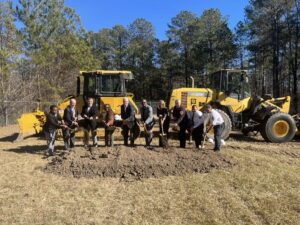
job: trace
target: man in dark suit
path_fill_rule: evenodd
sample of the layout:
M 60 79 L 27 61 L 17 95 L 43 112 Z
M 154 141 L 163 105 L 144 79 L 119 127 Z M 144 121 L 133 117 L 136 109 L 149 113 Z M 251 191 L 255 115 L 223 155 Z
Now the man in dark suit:
M 52 105 L 51 107 L 50 105 L 50 111 L 47 115 L 46 113 L 46 122 L 44 126 L 44 132 L 47 140 L 48 152 L 50 156 L 53 156 L 55 151 L 54 151 L 56 135 L 56 130 L 62 128 L 67 128 L 67 126 L 63 124 L 63 121 L 61 117 L 58 113 L 58 108 L 56 105 Z
M 73 98 L 71 99 L 70 100 L 70 105 L 64 110 L 64 114 L 63 119 L 68 128 L 63 130 L 64 141 L 65 149 L 68 150 L 71 148 L 73 148 L 75 145 L 75 134 L 74 130 L 78 127 L 78 111 L 76 108 L 76 100 L 77 99 Z
M 93 146 L 96 147 L 98 146 L 97 133 L 97 123 L 98 115 L 97 117 L 98 112 L 97 108 L 94 104 L 94 99 L 92 98 L 88 98 L 86 103 L 83 107 L 82 110 L 81 115 L 84 119 L 83 126 L 84 127 L 86 131 L 84 133 L 84 145 L 87 147 L 89 143 L 89 133 L 92 132 L 92 134 Z
M 123 99 L 123 103 L 121 107 L 121 117 L 123 121 L 122 130 L 122 131 L 124 138 L 124 145 L 128 146 L 128 134 L 130 130 L 130 142 L 131 146 L 134 146 L 133 127 L 134 129 L 135 121 L 135 110 L 134 108 L 127 97 L 124 97 Z
M 179 99 L 175 101 L 175 106 L 174 106 L 172 115 L 175 123 L 175 127 L 178 127 L 179 125 L 179 132 L 178 137 L 180 141 L 180 148 L 185 148 L 186 146 L 186 132 L 188 125 L 188 119 L 187 114 L 185 108 L 181 105 L 181 101 Z

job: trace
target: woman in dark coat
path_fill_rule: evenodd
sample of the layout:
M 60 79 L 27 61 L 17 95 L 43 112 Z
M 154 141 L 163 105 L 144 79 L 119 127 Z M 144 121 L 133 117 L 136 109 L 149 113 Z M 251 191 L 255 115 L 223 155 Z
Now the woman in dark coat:
M 168 138 L 169 132 L 170 118 L 168 108 L 167 108 L 165 103 L 164 100 L 160 100 L 157 109 L 157 116 L 159 119 L 160 120 L 159 125 L 160 129 L 160 133 L 165 132 L 163 133 L 167 135 Z M 161 138 L 159 141 L 159 146 L 162 147 Z

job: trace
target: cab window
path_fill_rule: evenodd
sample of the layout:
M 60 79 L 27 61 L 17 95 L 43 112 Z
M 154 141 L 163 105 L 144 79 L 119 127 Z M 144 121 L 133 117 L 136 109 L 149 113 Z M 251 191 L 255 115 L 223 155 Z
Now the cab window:
M 122 93 L 122 85 L 121 78 L 120 76 L 110 75 L 104 75 L 106 76 L 102 76 L 101 83 L 101 93 Z
M 84 81 L 84 95 L 89 96 L 94 96 L 96 91 L 96 81 L 95 76 L 85 76 Z

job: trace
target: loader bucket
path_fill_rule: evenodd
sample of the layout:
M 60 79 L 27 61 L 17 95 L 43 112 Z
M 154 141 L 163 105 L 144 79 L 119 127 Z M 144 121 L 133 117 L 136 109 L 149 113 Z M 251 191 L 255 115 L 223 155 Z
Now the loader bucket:
M 45 113 L 41 111 L 37 109 L 37 110 L 31 113 L 26 113 L 21 115 L 21 117 L 17 120 L 19 125 L 19 134 L 15 141 L 20 141 L 24 139 L 26 137 L 38 134 L 42 132 L 42 128 L 45 123 L 46 119 Z

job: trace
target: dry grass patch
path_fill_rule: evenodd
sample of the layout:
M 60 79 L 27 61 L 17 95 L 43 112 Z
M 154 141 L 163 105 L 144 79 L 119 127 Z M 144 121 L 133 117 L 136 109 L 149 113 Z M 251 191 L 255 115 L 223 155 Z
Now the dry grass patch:
M 184 176 L 174 176 L 130 182 L 119 182 L 119 179 L 111 178 L 92 178 L 94 179 L 64 177 L 43 172 L 36 168 L 44 167 L 49 161 L 43 158 L 44 142 L 33 138 L 17 144 L 4 141 L 0 141 L 0 224 L 6 225 L 17 224 L 94 224 L 227 224 L 285 224 L 298 225 L 300 220 L 300 176 L 300 158 L 285 154 L 279 155 L 277 149 L 273 153 L 262 149 L 272 148 L 272 146 L 254 142 L 250 145 L 262 150 L 258 151 L 245 148 L 250 144 L 246 142 L 238 142 L 239 149 L 231 148 L 237 144 L 231 141 L 223 152 L 226 156 L 233 157 L 238 164 L 234 167 L 203 174 L 192 174 Z M 300 152 L 300 143 L 295 143 L 293 148 Z M 10 128 L 12 134 L 15 128 Z M 28 153 L 21 153 L 24 149 Z

